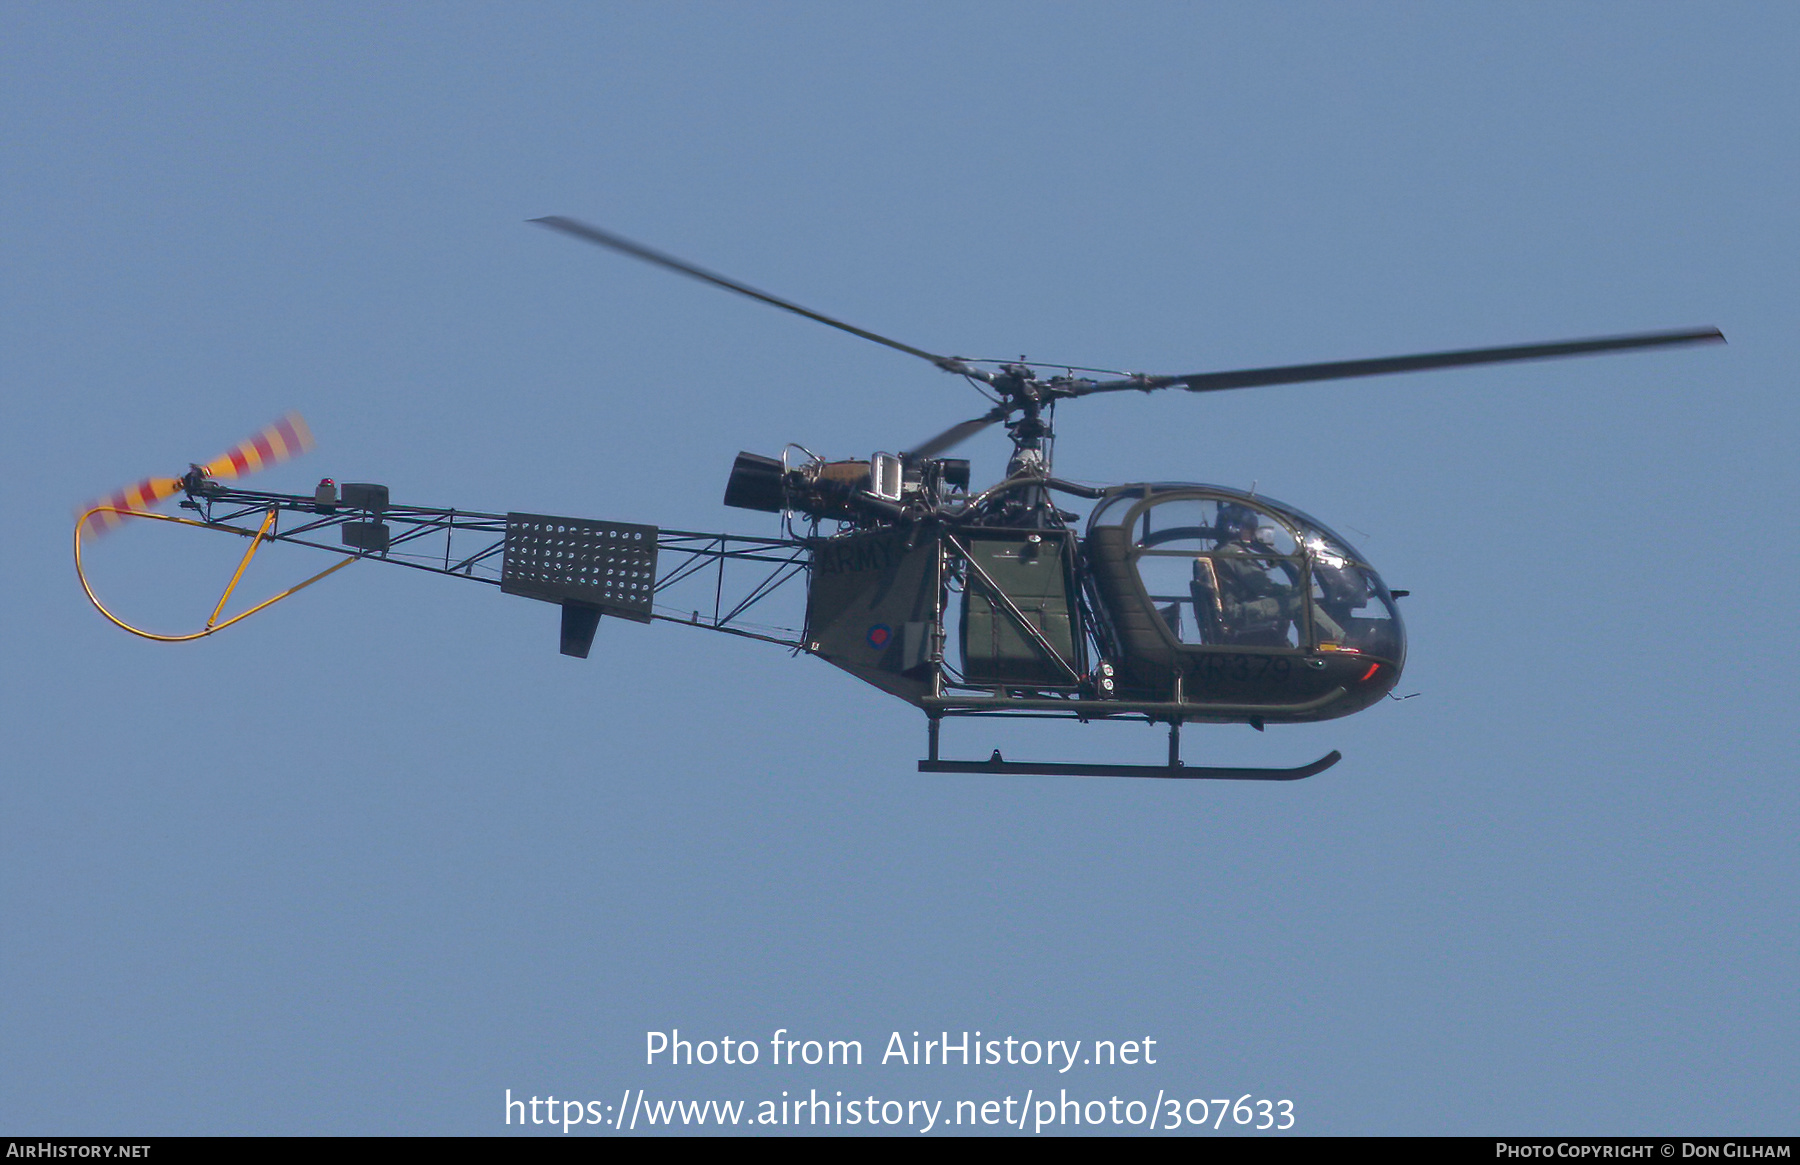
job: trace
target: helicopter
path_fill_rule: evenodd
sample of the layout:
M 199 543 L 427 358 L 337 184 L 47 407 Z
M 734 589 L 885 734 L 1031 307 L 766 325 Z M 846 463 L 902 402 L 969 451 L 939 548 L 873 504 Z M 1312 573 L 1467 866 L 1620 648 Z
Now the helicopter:
M 257 493 L 227 483 L 312 447 L 304 422 L 293 414 L 218 458 L 176 477 L 150 478 L 82 509 L 75 527 L 76 572 L 93 606 L 120 628 L 164 643 L 208 637 L 357 561 L 378 561 L 496 586 L 502 592 L 558 605 L 562 654 L 586 659 L 603 615 L 641 623 L 666 621 L 763 641 L 818 658 L 923 711 L 928 725 L 923 772 L 1289 781 L 1313 776 L 1343 759 L 1337 751 L 1295 768 L 1188 765 L 1181 757 L 1182 725 L 1307 723 L 1348 716 L 1391 696 L 1406 663 L 1406 634 L 1394 591 L 1348 540 L 1305 512 L 1248 490 L 1180 481 L 1091 486 L 1056 478 L 1051 463 L 1056 405 L 1094 395 L 1175 389 L 1198 393 L 1725 341 L 1716 327 L 1183 375 L 1078 376 L 1096 370 L 940 355 L 839 320 L 573 218 L 551 216 L 531 222 L 885 346 L 968 380 L 992 406 L 905 451 L 831 460 L 794 445 L 776 457 L 741 451 L 726 477 L 725 506 L 781 516 L 779 538 L 675 530 L 639 523 L 518 512 L 496 513 L 393 504 L 387 485 L 322 480 L 312 494 Z M 100 602 L 83 569 L 83 535 L 148 518 L 248 537 L 244 558 L 203 629 L 165 636 L 132 626 Z M 982 717 L 1133 721 L 1169 726 L 1166 764 L 1114 764 L 952 759 L 939 755 L 944 720 Z M 336 553 L 333 566 L 229 619 L 222 612 L 258 548 L 277 541 Z M 967 460 L 944 456 L 963 441 L 998 424 L 1014 446 L 1001 481 L 977 491 Z M 797 579 L 805 589 L 802 627 L 766 628 L 747 617 Z M 175 495 L 194 518 L 158 513 L 152 507 Z M 1062 506 L 1092 502 L 1086 520 Z

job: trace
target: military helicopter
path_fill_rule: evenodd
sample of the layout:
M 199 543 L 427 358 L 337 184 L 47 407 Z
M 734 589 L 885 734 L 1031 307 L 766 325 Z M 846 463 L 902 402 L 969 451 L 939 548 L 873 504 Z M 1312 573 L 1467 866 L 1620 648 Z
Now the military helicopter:
M 602 614 L 642 623 L 665 621 L 761 640 L 819 658 L 924 711 L 929 731 L 922 772 L 1273 780 L 1306 779 L 1342 759 L 1337 750 L 1298 768 L 1203 767 L 1181 760 L 1180 729 L 1186 723 L 1300 723 L 1348 716 L 1389 696 L 1405 667 L 1406 638 L 1394 591 L 1346 539 L 1302 511 L 1251 492 L 1197 483 L 1160 482 L 1094 487 L 1055 478 L 1051 464 L 1054 406 L 1097 394 L 1179 389 L 1195 393 L 1724 341 L 1716 327 L 1224 372 L 1094 379 L 1024 361 L 1003 363 L 939 355 L 841 321 L 572 218 L 550 217 L 531 221 L 927 361 L 983 391 L 993 406 L 908 450 L 833 461 L 793 445 L 779 457 L 739 453 L 726 481 L 726 506 L 781 515 L 780 538 L 672 530 L 636 523 L 525 513 L 490 513 L 392 504 L 386 485 L 322 481 L 310 496 L 248 491 L 225 483 L 311 447 L 303 422 L 292 416 L 209 464 L 134 485 L 84 509 L 74 532 L 78 573 L 92 603 L 120 628 L 166 642 L 206 637 L 356 561 L 379 561 L 480 582 L 561 607 L 561 653 L 586 659 Z M 99 602 L 82 567 L 83 534 L 147 517 L 249 537 L 244 559 L 202 631 L 160 636 L 129 625 Z M 940 758 L 942 721 L 977 716 L 1149 721 L 1170 728 L 1167 764 L 1100 764 Z M 221 619 L 227 601 L 260 544 L 304 545 L 340 555 L 337 564 L 239 615 Z M 974 491 L 968 462 L 943 455 L 991 425 L 1003 425 L 1014 446 L 1002 481 Z M 805 615 L 800 629 L 761 628 L 747 617 L 795 579 L 804 580 Z M 195 518 L 158 514 L 151 507 L 176 493 Z M 1061 504 L 1092 503 L 1085 523 Z

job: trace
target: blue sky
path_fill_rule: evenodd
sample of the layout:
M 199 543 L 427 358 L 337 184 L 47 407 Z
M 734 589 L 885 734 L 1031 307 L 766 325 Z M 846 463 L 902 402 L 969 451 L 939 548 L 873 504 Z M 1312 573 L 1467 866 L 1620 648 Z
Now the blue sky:
M 1800 18 L 1790 6 L 1074 5 L 9 6 L 1 39 L 6 486 L 0 881 L 0 1126 L 9 1133 L 503 1133 L 503 1094 L 763 1098 L 807 1088 L 955 1102 L 1067 1087 L 1071 1095 L 1286 1097 L 1303 1133 L 1793 1133 L 1800 1100 L 1795 742 L 1795 397 Z M 552 609 L 441 579 L 360 565 L 217 638 L 174 648 L 128 638 L 87 606 L 67 561 L 70 507 L 123 483 L 209 457 L 291 408 L 308 416 L 320 449 L 258 482 L 297 491 L 320 477 L 388 482 L 397 500 L 771 534 L 774 522 L 718 504 L 733 455 L 799 442 L 834 457 L 905 447 L 986 406 L 922 363 L 524 225 L 547 213 L 582 217 L 929 350 L 1176 373 L 1715 324 L 1729 347 L 1234 393 L 1089 399 L 1059 415 L 1058 473 L 1081 481 L 1194 480 L 1257 488 L 1342 529 L 1408 597 L 1410 700 L 1316 727 L 1189 731 L 1190 761 L 1290 765 L 1341 748 L 1337 769 L 1288 787 L 922 776 L 923 717 L 818 662 L 699 632 L 607 622 L 587 662 L 559 657 Z M 645 1067 L 647 1030 L 704 1036 L 858 1038 L 873 1052 L 895 1031 L 1158 1041 L 1159 1064 L 1101 1071 Z M 165 627 L 205 617 L 226 550 L 158 529 L 109 540 L 98 574 L 109 598 Z M 952 753 L 1150 762 L 1163 738 L 1144 726 L 953 727 Z M 968 444 L 978 482 L 1000 473 L 1006 448 L 994 433 Z M 257 584 L 271 589 L 323 564 L 271 555 Z

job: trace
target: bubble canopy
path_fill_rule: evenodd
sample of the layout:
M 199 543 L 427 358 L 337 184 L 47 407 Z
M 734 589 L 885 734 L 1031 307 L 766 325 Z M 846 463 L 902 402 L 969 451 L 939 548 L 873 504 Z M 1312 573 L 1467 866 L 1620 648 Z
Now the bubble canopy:
M 1151 483 L 1114 487 L 1097 502 L 1086 525 L 1090 541 L 1098 530 L 1123 530 L 1101 541 L 1125 547 L 1139 599 L 1156 611 L 1155 624 L 1172 646 L 1197 653 L 1248 648 L 1299 653 L 1337 653 L 1367 656 L 1399 667 L 1405 659 L 1405 633 L 1391 593 L 1372 566 L 1346 540 L 1303 512 L 1268 498 L 1223 487 L 1191 483 Z

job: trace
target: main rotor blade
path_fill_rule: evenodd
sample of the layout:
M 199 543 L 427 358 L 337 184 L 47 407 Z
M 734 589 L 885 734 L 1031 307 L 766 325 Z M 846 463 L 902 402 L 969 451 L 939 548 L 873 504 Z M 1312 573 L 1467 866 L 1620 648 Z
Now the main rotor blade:
M 995 422 L 1004 418 L 1008 411 L 1001 405 L 983 417 L 962 422 L 939 434 L 926 442 L 902 455 L 905 459 L 912 460 L 932 457 L 962 442 Z
M 961 360 L 934 354 L 833 318 L 587 224 L 563 216 L 546 216 L 529 221 L 620 252 L 769 304 L 851 334 L 929 361 L 947 371 L 966 372 L 967 368 Z
M 1274 367 L 1178 376 L 1144 377 L 1071 386 L 1070 396 L 1082 396 L 1100 392 L 1161 389 L 1177 387 L 1196 392 L 1351 378 L 1455 367 L 1554 358 L 1643 348 L 1724 342 L 1725 338 L 1717 327 L 1575 340 L 1551 343 L 1464 350 L 1339 362 Z

